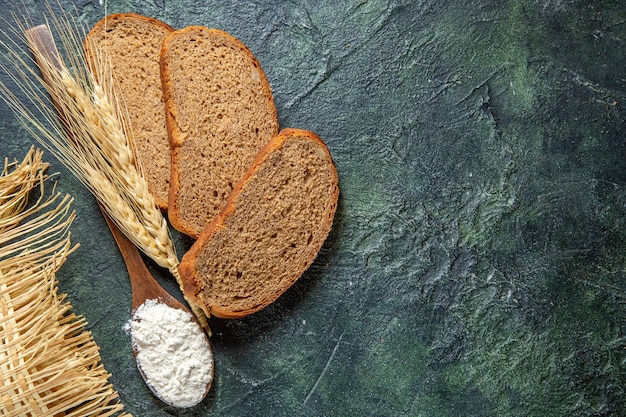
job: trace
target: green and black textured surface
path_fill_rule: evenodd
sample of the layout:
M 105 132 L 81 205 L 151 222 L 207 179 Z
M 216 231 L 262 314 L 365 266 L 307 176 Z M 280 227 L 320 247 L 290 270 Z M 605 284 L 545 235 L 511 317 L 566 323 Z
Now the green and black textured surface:
M 108 1 L 107 13 L 134 12 L 158 18 L 177 28 L 197 24 L 226 30 L 245 42 L 260 60 L 273 89 L 281 126 L 311 129 L 326 141 L 339 169 L 341 194 L 333 231 L 312 268 L 276 304 L 243 320 L 211 320 L 217 377 L 207 400 L 191 410 L 173 410 L 153 398 L 136 371 L 128 336 L 122 329 L 130 314 L 130 287 L 124 265 L 94 201 L 75 178 L 55 161 L 59 190 L 76 196 L 74 240 L 82 245 L 59 273 L 60 285 L 78 312 L 87 318 L 111 379 L 128 411 L 137 416 L 619 416 L 626 413 L 626 1 L 494 0 L 247 1 L 145 0 Z M 1 155 L 21 159 L 33 142 L 5 106 L 1 105 L 0 142 Z M 65 9 L 74 7 L 87 28 L 104 16 L 105 10 L 96 0 L 60 1 Z M 25 0 L 25 9 L 35 21 L 46 11 L 42 1 Z M 151 265 L 158 278 L 176 295 L 176 286 L 165 272 Z M 1 14 L 9 20 L 16 2 L 1 0 Z M 175 234 L 180 254 L 191 244 Z

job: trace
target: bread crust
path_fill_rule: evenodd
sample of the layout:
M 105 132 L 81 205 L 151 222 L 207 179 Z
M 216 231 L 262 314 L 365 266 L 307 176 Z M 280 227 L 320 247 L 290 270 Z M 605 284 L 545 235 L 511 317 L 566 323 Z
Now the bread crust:
M 144 24 L 158 28 L 168 33 L 174 32 L 176 30 L 169 25 L 157 19 L 133 13 L 120 13 L 107 16 L 96 23 L 89 32 L 83 42 L 83 46 L 86 56 L 86 60 L 93 74 L 97 74 L 97 61 L 98 57 L 96 51 L 92 51 L 90 47 L 90 41 L 92 37 L 97 36 L 106 31 L 106 25 L 115 26 L 117 22 L 124 21 L 138 21 Z M 157 206 L 163 210 L 167 210 L 168 206 L 168 201 L 167 196 L 162 197 L 160 192 L 156 192 L 149 180 L 152 193 L 156 201 Z M 137 155 L 137 159 L 144 171 L 154 161 L 148 160 L 151 158 L 142 158 L 141 155 Z M 163 175 L 169 180 L 170 174 L 168 172 Z M 136 153 L 136 148 L 135 143 L 131 142 Z M 166 143 L 169 148 L 169 139 Z M 172 158 L 167 158 L 168 162 Z
M 108 15 L 96 23 L 92 28 L 88 34 L 84 43 L 85 48 L 87 39 L 92 32 L 96 32 L 102 29 L 100 28 L 105 25 L 107 21 L 112 21 L 126 19 L 134 19 L 143 21 L 150 24 L 160 26 L 171 33 L 176 30 L 169 25 L 157 19 L 133 13 L 118 13 L 116 14 Z
M 201 230 L 185 220 L 183 213 L 184 209 L 178 203 L 181 186 L 181 176 L 186 174 L 178 162 L 181 158 L 181 148 L 184 144 L 188 134 L 178 124 L 180 110 L 173 96 L 173 83 L 177 82 L 172 77 L 170 69 L 170 54 L 171 45 L 177 38 L 196 31 L 202 32 L 209 37 L 218 37 L 225 38 L 247 56 L 256 66 L 260 74 L 263 95 L 269 104 L 271 102 L 270 116 L 275 122 L 275 128 L 272 136 L 278 133 L 277 111 L 274 106 L 272 91 L 266 76 L 262 70 L 259 62 L 249 48 L 239 40 L 223 30 L 201 26 L 189 26 L 171 33 L 164 41 L 161 52 L 161 78 L 164 94 L 164 99 L 166 107 L 166 119 L 171 151 L 172 164 L 170 172 L 170 188 L 168 198 L 168 211 L 169 221 L 175 229 L 195 239 L 199 237 Z M 240 178 L 235 178 L 233 183 L 237 182 Z
M 168 195 L 168 219 L 171 225 L 177 230 L 188 236 L 197 237 L 193 229 L 189 227 L 180 217 L 180 208 L 177 202 L 176 194 L 180 188 L 180 177 L 181 173 L 178 164 L 174 163 L 179 157 L 179 148 L 184 141 L 184 134 L 177 124 L 178 109 L 172 97 L 172 81 L 169 70 L 169 46 L 173 40 L 173 35 L 179 35 L 185 31 L 192 30 L 195 26 L 190 26 L 173 32 L 165 39 L 162 46 L 160 61 L 160 71 L 166 111 L 166 122 L 170 147 L 172 165 L 170 169 L 170 187 Z
M 339 197 L 338 174 L 331 155 L 325 143 L 314 133 L 306 130 L 291 128 L 285 128 L 266 145 L 257 156 L 255 160 L 231 193 L 224 208 L 203 231 L 197 240 L 183 257 L 179 269 L 185 293 L 208 314 L 223 318 L 240 318 L 259 311 L 273 302 L 297 281 L 304 271 L 310 267 L 316 257 L 318 252 L 331 229 Z M 235 212 L 238 199 L 242 190 L 250 183 L 268 158 L 274 151 L 282 147 L 286 140 L 293 136 L 309 139 L 319 145 L 330 162 L 330 182 L 334 185 L 329 199 L 330 205 L 326 211 L 327 216 L 318 228 L 323 231 L 316 253 L 302 264 L 294 267 L 293 273 L 285 286 L 274 289 L 272 296 L 260 301 L 254 308 L 243 310 L 231 310 L 208 304 L 202 296 L 203 280 L 196 268 L 196 261 L 202 249 L 224 226 L 228 217 Z

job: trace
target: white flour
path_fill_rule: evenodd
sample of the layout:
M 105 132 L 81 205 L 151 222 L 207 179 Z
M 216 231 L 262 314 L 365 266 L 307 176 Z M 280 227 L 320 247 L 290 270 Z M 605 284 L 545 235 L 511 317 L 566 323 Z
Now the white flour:
M 156 300 L 149 300 L 137 308 L 127 327 L 130 331 L 133 345 L 137 353 L 137 363 L 146 378 L 147 384 L 158 397 L 172 406 L 184 408 L 194 406 L 202 400 L 205 391 L 213 376 L 213 361 L 211 349 L 202 330 L 189 313 L 168 306 Z

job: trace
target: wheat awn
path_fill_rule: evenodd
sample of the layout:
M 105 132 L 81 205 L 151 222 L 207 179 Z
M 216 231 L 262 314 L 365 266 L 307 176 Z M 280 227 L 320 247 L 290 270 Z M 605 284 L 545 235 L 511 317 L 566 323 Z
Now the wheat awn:
M 24 34 L 23 38 L 34 57 L 34 61 L 41 74 L 36 72 L 23 47 L 14 41 L 1 43 L 12 57 L 13 67 L 5 68 L 20 92 L 26 97 L 30 105 L 23 102 L 4 84 L 0 83 L 0 94 L 19 117 L 25 129 L 72 171 L 91 192 L 122 232 L 141 250 L 159 265 L 168 269 L 174 276 L 185 296 L 178 270 L 179 262 L 166 220 L 159 209 L 137 162 L 129 138 L 130 131 L 122 103 L 117 95 L 108 63 L 100 56 L 95 67 L 96 76 L 88 69 L 79 38 L 80 25 L 69 15 L 56 16 L 52 14 L 52 26 L 59 34 L 67 62 L 57 49 L 48 25 L 41 25 L 27 30 L 25 24 L 20 24 Z M 203 327 L 208 330 L 206 318 L 201 309 L 186 296 L 187 302 Z M 94 44 L 89 50 L 98 51 Z

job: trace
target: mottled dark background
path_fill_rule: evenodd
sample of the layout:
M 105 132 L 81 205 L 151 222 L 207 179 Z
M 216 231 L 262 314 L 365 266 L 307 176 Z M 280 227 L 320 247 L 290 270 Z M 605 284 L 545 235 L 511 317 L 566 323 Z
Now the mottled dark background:
M 328 144 L 340 173 L 341 199 L 333 230 L 314 266 L 282 298 L 262 312 L 241 320 L 211 320 L 217 377 L 210 395 L 199 407 L 184 411 L 168 408 L 151 396 L 135 369 L 128 336 L 122 329 L 130 314 L 130 286 L 122 260 L 92 198 L 66 170 L 55 162 L 59 190 L 75 195 L 74 240 L 82 245 L 58 274 L 62 291 L 67 292 L 76 312 L 87 318 L 111 379 L 128 411 L 138 416 L 626 416 L 626 107 L 626 2 L 557 0 L 287 1 L 110 0 L 107 13 L 132 11 L 161 19 L 177 28 L 198 24 L 227 30 L 247 44 L 259 59 L 272 85 L 281 125 L 315 130 Z M 0 147 L 2 156 L 21 159 L 33 142 L 2 103 L 0 107 Z M 65 9 L 75 6 L 82 22 L 89 28 L 106 13 L 98 1 L 60 1 Z M 38 24 L 45 9 L 43 1 L 0 1 L 2 16 L 26 10 Z M 176 287 L 164 271 L 150 267 L 174 294 Z M 175 234 L 180 254 L 191 243 Z

